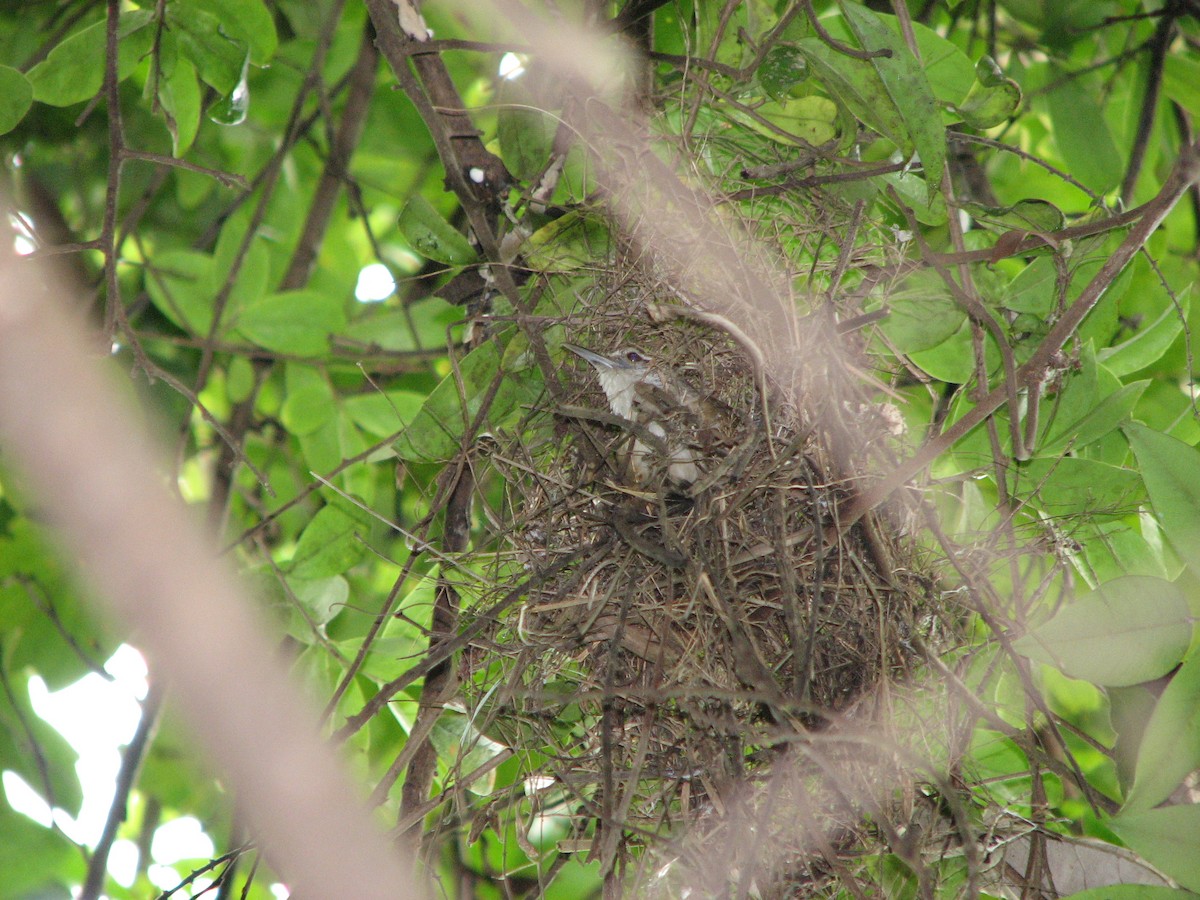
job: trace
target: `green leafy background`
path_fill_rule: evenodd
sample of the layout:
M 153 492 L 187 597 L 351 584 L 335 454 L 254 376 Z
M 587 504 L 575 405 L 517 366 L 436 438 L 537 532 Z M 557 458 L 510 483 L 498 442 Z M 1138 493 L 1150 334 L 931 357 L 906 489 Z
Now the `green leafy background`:
M 218 507 L 227 546 L 273 616 L 308 688 L 327 701 L 359 653 L 365 659 L 331 712 L 335 729 L 426 652 L 439 559 L 420 550 L 440 538 L 439 473 L 478 434 L 519 434 L 546 393 L 543 373 L 502 297 L 489 336 L 466 351 L 469 311 L 438 292 L 481 259 L 426 123 L 380 59 L 369 72 L 369 107 L 341 162 L 333 158 L 355 68 L 372 36 L 365 4 L 292 0 L 122 2 L 117 61 L 124 148 L 144 155 L 120 161 L 114 296 L 106 296 L 99 244 L 112 163 L 102 88 L 106 74 L 104 4 L 32 1 L 0 10 L 0 129 L 11 214 L 32 223 L 35 246 L 82 245 L 63 259 L 145 409 L 178 448 L 176 481 L 187 502 Z M 834 259 L 853 259 L 836 289 L 884 315 L 862 334 L 862 352 L 908 424 L 900 457 L 971 412 L 981 393 L 1006 379 L 1003 354 L 1022 365 L 1125 237 L 1124 227 L 1100 227 L 1018 255 L 993 250 L 1012 238 L 1101 221 L 1155 197 L 1200 116 L 1200 24 L 1185 3 L 912 2 L 899 18 L 889 4 L 814 3 L 826 36 L 785 3 L 684 3 L 659 6 L 653 17 L 653 128 L 664 154 L 700 187 L 730 194 L 736 213 L 796 274 L 797 295 L 823 296 Z M 1103 293 L 1040 383 L 933 460 L 920 479 L 944 534 L 920 539 L 938 558 L 970 561 L 939 573 L 948 598 L 970 570 L 962 642 L 945 649 L 945 663 L 995 714 L 978 717 L 956 768 L 978 832 L 1004 808 L 1052 834 L 1124 845 L 1187 889 L 1200 892 L 1195 846 L 1200 814 L 1181 784 L 1200 766 L 1200 666 L 1194 654 L 1200 512 L 1200 427 L 1194 403 L 1190 289 L 1198 271 L 1193 193 Z M 574 310 L 589 269 L 614 249 L 581 151 L 566 153 L 552 199 L 566 214 L 546 219 L 519 191 L 548 166 L 560 127 L 552 92 L 496 74 L 512 35 L 432 2 L 423 11 L 436 36 L 483 43 L 441 55 L 485 143 L 517 178 L 506 221 L 523 234 L 524 297 L 553 330 Z M 69 813 L 82 801 L 71 748 L 29 708 L 30 678 L 61 688 L 96 668 L 127 636 L 97 622 L 40 528 L 36 501 L 7 475 L 0 491 L 0 769 L 16 773 Z M 519 757 L 537 758 L 538 746 L 507 748 L 452 709 L 436 723 L 437 788 L 469 805 L 508 796 L 483 834 L 445 835 L 431 867 L 482 897 L 537 888 L 550 897 L 579 897 L 600 891 L 599 863 L 565 850 L 572 808 L 564 794 L 535 835 Z M 169 716 L 149 752 L 121 834 L 134 840 L 161 820 L 196 814 L 224 852 L 240 840 L 226 798 Z M 81 854 L 67 838 L 0 805 L 0 897 L 57 896 L 83 880 Z M 919 865 L 882 851 L 852 865 L 856 896 L 956 896 L 965 884 L 961 857 Z M 347 741 L 361 783 L 375 789 L 407 741 L 421 687 L 417 679 Z M 849 248 L 780 227 L 821 205 L 859 209 Z M 925 259 L 983 250 L 950 279 L 969 286 L 992 331 Z M 381 304 L 355 299 L 360 271 L 382 262 L 397 282 Z M 315 205 L 327 209 L 311 268 L 294 269 Z M 249 897 L 268 897 L 268 880 L 245 867 L 230 875 Z M 108 897 L 153 896 L 144 869 L 132 888 L 106 884 Z M 399 788 L 384 785 L 380 819 L 395 823 Z M 1012 417 L 1030 434 L 1023 456 L 1010 445 Z M 395 600 L 384 629 L 370 627 L 386 598 Z M 1150 888 L 1104 897 L 1190 895 Z M 891 53 L 856 58 L 839 47 Z M 598 3 L 602 17 L 625 5 Z

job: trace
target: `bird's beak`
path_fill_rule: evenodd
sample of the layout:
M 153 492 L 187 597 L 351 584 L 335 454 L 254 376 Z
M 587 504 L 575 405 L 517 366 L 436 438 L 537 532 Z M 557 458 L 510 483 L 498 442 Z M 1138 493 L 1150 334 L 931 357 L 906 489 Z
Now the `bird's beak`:
M 606 370 L 612 370 L 620 367 L 617 362 L 609 358 L 577 345 L 564 342 L 561 346 L 575 354 L 599 369 Z

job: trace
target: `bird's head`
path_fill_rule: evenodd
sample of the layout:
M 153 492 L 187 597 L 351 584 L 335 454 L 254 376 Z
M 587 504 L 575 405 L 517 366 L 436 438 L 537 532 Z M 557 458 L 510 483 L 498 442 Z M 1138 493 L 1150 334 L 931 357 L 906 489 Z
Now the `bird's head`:
M 644 372 L 653 361 L 635 348 L 626 348 L 616 351 L 611 355 L 603 355 L 577 345 L 564 342 L 563 347 L 588 362 L 599 371 L 627 370 Z

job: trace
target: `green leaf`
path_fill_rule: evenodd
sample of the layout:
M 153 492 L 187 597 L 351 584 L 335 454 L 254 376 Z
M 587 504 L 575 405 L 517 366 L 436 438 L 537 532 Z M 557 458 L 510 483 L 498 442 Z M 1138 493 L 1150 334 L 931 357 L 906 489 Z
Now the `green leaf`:
M 103 85 L 106 45 L 106 23 L 102 21 L 83 29 L 60 43 L 45 59 L 28 71 L 28 78 L 33 88 L 33 99 L 54 106 L 67 106 L 88 100 L 97 94 Z M 145 10 L 133 10 L 120 15 L 118 34 L 118 79 L 125 78 L 150 50 L 153 40 L 153 29 L 144 28 L 152 20 L 152 12 Z
M 929 293 L 913 290 L 892 298 L 889 302 L 889 315 L 882 321 L 880 328 L 899 352 L 906 353 L 930 349 L 948 339 L 961 328 L 966 319 L 966 314 L 956 302 L 935 285 L 931 285 Z
M 7 672 L 7 699 L 0 707 L 0 769 L 12 769 L 46 801 L 77 817 L 83 801 L 83 793 L 76 767 L 79 756 L 67 739 L 36 713 L 29 698 L 29 682 L 33 675 L 32 667 Z M 31 752 L 30 739 L 36 744 L 37 753 Z M 52 796 L 45 796 L 47 779 Z
M 145 285 L 152 302 L 173 324 L 189 334 L 207 336 L 211 328 L 213 313 L 212 307 L 213 293 L 210 284 L 213 272 L 213 260 L 207 255 L 193 250 L 173 250 L 157 254 L 147 261 Z
M 1158 678 L 1179 664 L 1191 641 L 1192 615 L 1183 591 L 1170 582 L 1143 576 L 1128 576 L 1111 581 L 1060 610 L 1055 616 L 1013 642 L 1014 650 L 1035 660 L 1053 665 L 1069 676 L 1108 686 L 1126 686 Z
M 936 99 L 948 107 L 954 107 L 963 101 L 976 81 L 975 68 L 964 52 L 936 31 L 918 21 L 911 21 L 911 25 L 915 36 L 922 69 Z M 902 34 L 900 24 L 896 16 L 877 13 L 878 17 L 895 33 Z
M 922 68 L 900 36 L 890 29 L 870 10 L 855 3 L 842 3 L 843 12 L 861 47 L 867 50 L 891 49 L 891 57 L 874 57 L 870 60 L 884 86 L 890 101 L 898 111 L 908 136 L 921 160 L 930 194 L 939 190 L 946 152 L 945 131 L 935 98 Z
M 32 84 L 26 76 L 16 69 L 6 66 L 0 66 L 0 135 L 9 132 L 20 123 L 32 105 L 34 93 Z
M 1200 656 L 1193 652 L 1171 677 L 1156 704 L 1145 730 L 1138 753 L 1133 784 L 1123 807 L 1128 811 L 1148 809 L 1167 799 L 1188 774 L 1200 767 Z
M 223 96 L 228 96 L 241 80 L 249 53 L 247 43 L 231 40 L 223 29 L 221 20 L 210 12 L 204 0 L 175 0 L 166 7 L 166 21 L 177 37 L 181 53 L 193 62 L 201 78 Z
M 280 411 L 280 419 L 289 432 L 296 435 L 309 434 L 316 431 L 332 419 L 336 412 L 336 404 L 332 388 L 323 374 L 312 366 L 288 363 L 285 374 L 286 396 Z
M 1189 890 L 1200 891 L 1200 856 L 1196 851 L 1196 835 L 1200 833 L 1200 805 L 1188 804 L 1119 815 L 1107 823 L 1128 846 L 1153 865 Z
M 527 90 L 521 80 L 504 80 L 497 92 L 496 102 L 499 108 L 497 116 L 497 136 L 500 146 L 500 154 L 506 168 L 521 181 L 534 179 L 550 161 L 554 138 L 558 125 L 555 117 L 541 108 L 542 104 Z
M 983 56 L 976 65 L 976 80 L 965 99 L 957 108 L 967 125 L 976 128 L 988 128 L 1003 123 L 1016 114 L 1023 96 L 1019 85 L 1011 79 L 1005 77 L 996 62 L 990 56 Z
M 182 157 L 190 148 L 198 131 L 201 111 L 201 92 L 195 68 L 191 61 L 185 58 L 179 58 L 170 74 L 163 78 L 159 91 L 163 114 L 172 137 L 172 152 L 175 157 Z
M 214 257 L 193 250 L 172 250 L 150 257 L 146 263 L 145 286 L 154 304 L 177 327 L 195 336 L 208 336 L 212 326 L 214 303 L 222 288 L 235 255 L 240 235 L 227 223 L 218 242 Z M 223 312 L 220 333 L 225 333 L 237 324 L 244 307 L 263 295 L 269 274 L 270 263 L 269 252 L 264 241 L 255 239 L 246 251 L 233 286 L 228 293 Z
M 1108 434 L 1126 421 L 1149 383 L 1144 380 L 1125 386 L 1109 371 L 1098 363 L 1089 343 L 1081 353 L 1081 367 L 1066 380 L 1065 386 L 1054 403 L 1043 402 L 1044 429 L 1036 450 L 1039 456 L 1055 456 L 1068 447 L 1077 450 Z
M 436 721 L 430 735 L 430 739 L 444 765 L 462 776 L 467 776 L 509 749 L 505 746 L 491 739 L 475 727 L 471 717 L 448 707 Z M 490 795 L 494 787 L 496 775 L 494 767 L 476 779 L 458 781 L 459 785 L 478 795 Z
M 0 870 L 3 874 L 3 889 L 5 898 L 59 898 L 73 896 L 70 886 L 82 884 L 87 875 L 86 862 L 77 845 L 58 829 L 47 828 L 23 814 L 11 811 L 6 804 L 0 804 L 0 834 L 4 834 L 4 840 L 0 841 Z
M 249 49 L 250 61 L 259 66 L 265 65 L 274 55 L 278 42 L 273 17 L 262 0 L 174 0 L 174 4 L 185 3 L 194 3 L 201 9 L 217 18 L 221 32 L 233 41 L 245 44 Z
M 390 351 L 409 351 L 444 346 L 447 340 L 448 327 L 462 320 L 462 310 L 438 298 L 428 298 L 401 310 L 372 307 L 367 314 L 350 323 L 343 334 L 348 338 L 360 342 L 366 347 L 375 347 Z
M 1136 331 L 1134 335 L 1122 343 L 1100 350 L 1097 357 L 1116 377 L 1124 376 L 1144 368 L 1159 360 L 1182 332 L 1188 315 L 1191 285 L 1180 294 L 1178 307 L 1174 304 L 1168 305 L 1158 317 L 1147 326 Z
M 340 575 L 357 563 L 367 548 L 359 536 L 369 531 L 369 523 L 365 513 L 348 503 L 327 504 L 314 517 L 302 533 L 287 571 L 292 578 L 314 580 Z
M 1035 199 L 1021 201 L 1011 207 L 986 207 L 980 204 L 964 203 L 961 207 L 980 222 L 1003 229 L 1043 233 L 1054 232 L 1063 228 L 1066 223 L 1066 217 L 1055 205 L 1047 201 Z
M 393 680 L 411 669 L 413 660 L 421 657 L 429 648 L 428 628 L 431 623 L 435 589 L 432 577 L 420 581 L 404 597 L 400 605 L 403 615 L 391 616 L 373 642 L 363 667 L 363 675 L 379 683 L 385 683 Z M 349 657 L 356 655 L 360 647 L 360 641 L 339 642 L 339 646 Z
M 355 424 L 374 436 L 381 437 L 391 436 L 409 425 L 420 411 L 425 399 L 424 395 L 414 391 L 394 390 L 380 393 L 376 391 L 347 398 L 343 403 L 343 409 Z
M 931 193 L 925 180 L 913 171 L 900 171 L 877 176 L 871 181 L 878 181 L 890 186 L 894 190 L 901 201 L 908 206 L 921 224 L 936 227 L 944 226 L 948 218 L 945 200 L 941 193 Z
M 460 381 L 454 373 L 449 374 L 431 393 L 415 418 L 393 445 L 397 455 L 406 460 L 422 462 L 447 460 L 457 454 L 468 425 L 475 422 L 496 379 L 500 379 L 487 411 L 486 421 L 493 428 L 500 426 L 510 414 L 536 399 L 541 389 L 540 378 L 534 379 L 527 370 L 517 373 L 503 373 L 500 364 L 501 354 L 495 342 L 489 342 L 472 351 L 459 362 Z M 459 392 L 467 399 L 464 411 Z
M 255 383 L 255 375 L 253 366 L 246 356 L 238 355 L 230 361 L 226 377 L 226 388 L 228 399 L 234 403 L 242 402 L 250 397 Z
M 319 626 L 323 626 L 333 619 L 344 607 L 349 597 L 349 583 L 342 575 L 335 575 L 327 578 L 311 579 L 292 577 L 287 578 L 288 585 L 296 599 L 304 608 L 310 618 Z
M 1200 116 L 1200 61 L 1186 56 L 1172 53 L 1167 55 L 1164 61 L 1163 76 L 1163 90 L 1167 97 L 1180 105 L 1194 116 Z
M 1108 127 L 1092 79 L 1057 69 L 1054 74 L 1059 81 L 1045 96 L 1053 127 L 1051 133 L 1062 155 L 1066 170 L 1081 183 L 1099 194 L 1108 193 L 1119 184 L 1123 169 L 1122 158 Z
M 264 237 L 261 230 L 255 234 L 243 252 L 242 246 L 250 227 L 249 209 L 227 218 L 222 226 L 213 253 L 213 272 L 210 287 L 214 295 L 222 289 L 230 271 L 238 264 L 237 278 L 228 296 L 224 318 L 227 323 L 235 323 L 242 308 L 261 299 L 266 294 L 270 273 L 271 263 L 269 247 L 275 246 Z
M 327 352 L 329 336 L 340 332 L 346 321 L 341 301 L 317 292 L 304 290 L 275 293 L 247 305 L 237 318 L 237 330 L 250 341 L 269 350 L 299 356 L 318 356 Z
M 767 52 L 755 74 L 764 91 L 770 96 L 776 99 L 783 99 L 791 88 L 808 77 L 808 66 L 803 53 L 796 48 L 787 44 L 780 43 L 775 45 Z
M 1129 515 L 1144 499 L 1143 484 L 1137 473 L 1128 469 L 1085 458 L 1056 456 L 1049 458 L 1035 458 L 1019 466 L 1020 479 L 1016 492 L 1049 517 L 1063 517 L 1085 515 L 1092 518 Z
M 547 272 L 558 271 L 568 271 L 591 264 L 608 255 L 610 246 L 610 235 L 607 226 L 595 215 L 583 210 L 573 210 L 537 230 L 527 240 L 524 250 L 527 264 L 534 269 Z
M 1048 256 L 1037 258 L 1023 268 L 1011 281 L 1004 292 L 1002 304 L 1008 309 L 1018 312 L 1033 314 L 1042 317 L 1048 316 L 1055 307 L 1055 292 L 1057 280 L 1053 262 Z
M 865 61 L 856 60 L 835 51 L 818 38 L 806 38 L 796 42 L 796 46 L 817 74 L 825 88 L 867 126 L 892 140 L 897 146 L 904 147 L 908 142 L 902 116 L 889 99 L 886 89 L 876 71 Z
M 811 95 L 803 97 L 767 101 L 754 107 L 755 117 L 746 115 L 735 109 L 728 110 L 729 117 L 741 125 L 754 131 L 775 142 L 790 145 L 817 147 L 835 140 L 839 134 L 837 105 L 832 101 L 822 96 Z M 769 127 L 760 120 L 765 120 L 775 126 L 778 130 Z
M 414 250 L 429 259 L 453 266 L 465 265 L 475 261 L 477 255 L 466 238 L 444 219 L 423 195 L 414 194 L 406 204 L 399 217 L 399 226 L 403 235 Z
M 1169 542 L 1182 559 L 1195 569 L 1200 547 L 1200 452 L 1179 440 L 1136 423 L 1129 423 L 1123 429 L 1130 442 L 1148 491 L 1153 509 Z
M 955 384 L 965 384 L 974 376 L 975 366 L 972 353 L 973 341 L 969 324 L 964 323 L 954 334 L 934 347 L 927 350 L 913 351 L 909 355 L 912 362 L 937 380 Z M 985 337 L 985 361 L 989 371 L 994 371 L 1000 360 L 998 349 L 990 334 Z

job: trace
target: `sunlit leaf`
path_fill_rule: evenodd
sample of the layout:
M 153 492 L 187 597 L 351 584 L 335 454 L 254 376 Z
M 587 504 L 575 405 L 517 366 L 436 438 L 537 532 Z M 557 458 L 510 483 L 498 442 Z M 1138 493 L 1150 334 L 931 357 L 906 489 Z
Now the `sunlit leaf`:
M 7 702 L 0 704 L 0 765 L 15 772 L 47 801 L 75 816 L 79 814 L 83 801 L 83 790 L 76 769 L 79 755 L 65 737 L 36 713 L 29 697 L 29 682 L 33 674 L 31 670 L 25 669 L 7 673 L 5 682 Z M 35 760 L 27 751 L 27 742 L 36 741 L 38 752 Z
M 61 896 L 67 883 L 82 884 L 87 874 L 86 863 L 75 842 L 66 836 L 61 829 L 46 827 L 24 814 L 10 810 L 7 804 L 0 804 L 0 833 L 4 833 L 4 840 L 0 842 L 0 872 L 4 873 L 3 887 L 11 897 Z

